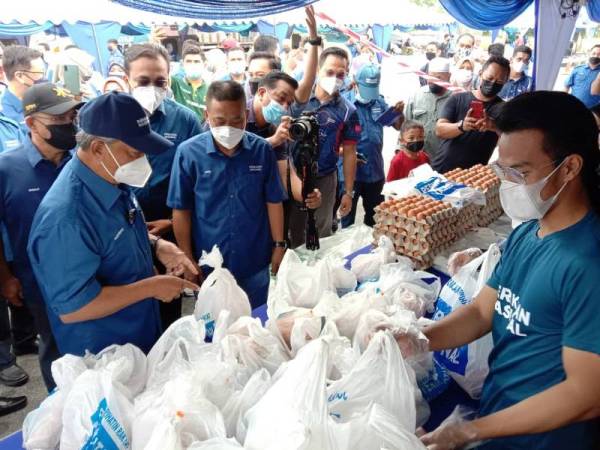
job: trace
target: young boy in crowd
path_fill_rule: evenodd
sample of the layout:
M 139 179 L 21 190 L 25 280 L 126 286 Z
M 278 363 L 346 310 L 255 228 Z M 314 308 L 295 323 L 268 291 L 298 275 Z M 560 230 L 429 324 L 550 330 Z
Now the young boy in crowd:
M 429 158 L 424 150 L 424 144 L 425 134 L 423 125 L 415 121 L 406 121 L 402 126 L 398 143 L 400 148 L 396 152 L 396 154 L 391 162 L 387 177 L 388 182 L 404 178 L 406 178 L 411 171 L 421 165 L 429 162 Z

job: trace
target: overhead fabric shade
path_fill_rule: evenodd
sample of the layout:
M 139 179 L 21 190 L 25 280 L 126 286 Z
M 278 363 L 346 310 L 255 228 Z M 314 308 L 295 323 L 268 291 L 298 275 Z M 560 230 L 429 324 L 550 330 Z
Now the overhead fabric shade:
M 600 22 L 600 1 L 598 0 L 588 0 L 586 4 L 588 15 L 594 22 Z
M 41 24 L 35 23 L 25 23 L 25 24 L 16 22 L 8 23 L 4 23 L 0 24 L 0 35 L 15 36 L 27 36 L 48 30 L 54 27 L 54 23 L 48 21 Z
M 253 17 L 262 17 L 266 15 L 275 14 L 306 6 L 315 2 L 316 0 L 225 0 L 218 1 L 214 0 L 171 0 L 167 2 L 163 0 L 113 0 L 117 3 L 133 8 L 159 14 L 200 19 L 204 18 L 213 19 L 235 19 Z
M 500 28 L 509 23 L 516 18 L 529 7 L 533 0 L 439 0 L 443 7 L 458 21 L 471 28 L 481 30 L 492 30 Z

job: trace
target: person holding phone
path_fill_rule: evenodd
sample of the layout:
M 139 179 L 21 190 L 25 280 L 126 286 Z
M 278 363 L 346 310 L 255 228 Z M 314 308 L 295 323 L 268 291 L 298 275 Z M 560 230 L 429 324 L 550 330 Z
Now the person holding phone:
M 455 94 L 449 98 L 441 112 L 436 127 L 436 134 L 441 140 L 439 151 L 432 161 L 432 166 L 436 171 L 443 173 L 458 168 L 467 169 L 477 164 L 487 164 L 497 143 L 498 137 L 495 128 L 494 120 L 498 115 L 503 101 L 498 95 L 510 75 L 510 62 L 502 56 L 492 56 L 484 64 L 480 73 L 481 81 L 479 88 L 472 91 Z

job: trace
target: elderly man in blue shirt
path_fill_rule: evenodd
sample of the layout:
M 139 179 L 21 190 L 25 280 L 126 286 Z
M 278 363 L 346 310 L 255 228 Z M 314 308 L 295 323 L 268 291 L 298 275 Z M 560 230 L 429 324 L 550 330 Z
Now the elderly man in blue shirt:
M 314 185 L 322 192 L 322 205 L 314 214 L 320 238 L 332 235 L 333 214 L 337 190 L 337 165 L 340 148 L 342 149 L 344 183 L 339 211 L 342 216 L 349 214 L 352 208 L 357 158 L 356 157 L 356 143 L 360 140 L 361 130 L 359 118 L 354 105 L 340 95 L 349 67 L 349 59 L 346 51 L 336 47 L 331 47 L 324 50 L 319 57 L 318 81 L 313 94 L 307 103 L 293 105 L 292 116 L 299 116 L 305 111 L 315 112 L 320 126 L 319 135 L 320 155 L 318 163 L 318 176 Z M 293 205 L 289 214 L 290 234 L 290 241 L 293 248 L 300 246 L 305 242 L 306 211 L 302 211 L 297 205 Z
M 245 131 L 247 116 L 244 88 L 234 81 L 220 81 L 212 83 L 207 92 L 207 120 L 210 130 L 182 144 L 178 150 L 173 167 L 168 203 L 173 209 L 174 230 L 179 245 L 189 258 L 197 260 L 203 251 L 210 251 L 214 245 L 218 245 L 223 255 L 225 267 L 231 271 L 239 285 L 247 294 L 254 309 L 267 301 L 269 281 L 269 263 L 276 274 L 283 257 L 286 245 L 283 234 L 284 220 L 282 203 L 286 197 L 279 175 L 276 159 L 271 146 L 266 140 Z
M 188 278 L 197 273 L 195 267 L 174 244 L 148 234 L 143 214 L 131 187 L 144 187 L 152 172 L 146 154 L 158 155 L 172 147 L 170 142 L 151 130 L 148 118 L 139 103 L 127 93 L 110 92 L 89 102 L 80 110 L 79 119 L 78 150 L 45 196 L 36 213 L 29 238 L 28 252 L 32 267 L 45 301 L 51 325 L 60 353 L 82 355 L 87 351 L 96 353 L 110 345 L 132 343 L 147 353 L 161 334 L 158 301 L 169 302 L 180 296 L 184 288 L 199 289 L 196 285 L 178 276 L 187 273 Z M 166 266 L 169 275 L 154 275 L 153 254 Z
M 18 123 L 25 134 L 29 132 L 24 120 L 24 113 L 22 105 L 22 101 L 25 91 L 34 84 L 46 81 L 45 79 L 46 67 L 40 52 L 34 49 L 19 45 L 13 45 L 5 48 L 2 60 L 2 65 L 8 81 L 8 87 L 0 99 L 1 106 L 3 114 Z
M 361 196 L 365 212 L 364 223 L 369 226 L 374 226 L 374 208 L 384 200 L 381 194 L 385 179 L 383 152 L 383 125 L 376 120 L 387 110 L 388 106 L 379 90 L 381 71 L 378 65 L 370 63 L 361 67 L 355 75 L 355 88 L 347 94 L 346 98 L 354 104 L 359 118 L 361 130 L 360 139 L 357 145 L 357 152 L 367 160 L 358 160 L 351 213 L 341 219 L 344 228 L 354 224 L 358 200 Z M 394 128 L 399 129 L 403 121 L 403 116 L 399 116 L 393 124 Z M 393 107 L 398 113 L 402 113 L 404 106 L 404 102 L 400 102 Z M 338 175 L 342 179 L 343 159 L 340 159 L 338 164 L 340 171 Z
M 510 63 L 511 68 L 509 78 L 498 95 L 504 100 L 507 101 L 525 92 L 531 91 L 533 86 L 533 78 L 525 74 L 528 70 L 532 55 L 532 50 L 528 46 L 523 45 L 515 47 Z
M 44 196 L 71 157 L 70 151 L 76 146 L 74 121 L 77 108 L 81 106 L 69 93 L 51 83 L 37 84 L 27 90 L 23 99 L 23 105 L 30 133 L 21 146 L 0 154 L 0 220 L 6 227 L 7 235 L 6 244 L 12 252 L 12 261 L 9 265 L 0 249 L 0 283 L 3 295 L 14 307 L 21 308 L 25 306 L 34 319 L 35 328 L 40 337 L 39 358 L 42 375 L 49 392 L 55 387 L 50 368 L 52 363 L 59 355 L 49 324 L 45 306 L 33 274 L 27 252 L 27 244 L 31 225 L 36 211 Z
M 147 155 L 153 172 L 145 187 L 134 190 L 147 221 L 150 232 L 172 242 L 174 238 L 172 231 L 172 211 L 167 205 L 167 197 L 172 165 L 177 147 L 183 142 L 201 132 L 200 121 L 193 111 L 166 97 L 169 80 L 169 54 L 162 45 L 148 44 L 132 45 L 125 53 L 125 80 L 129 83 L 132 95 L 142 106 L 149 117 L 151 129 L 173 143 L 172 147 L 159 154 Z M 160 305 L 162 323 L 165 329 L 181 316 L 181 299 L 170 303 Z
M 591 108 L 600 102 L 600 95 L 592 95 L 592 84 L 596 79 L 600 73 L 600 44 L 596 44 L 590 50 L 588 62 L 584 64 L 575 67 L 570 75 L 565 82 L 565 91 L 572 94 L 584 103 L 586 107 Z

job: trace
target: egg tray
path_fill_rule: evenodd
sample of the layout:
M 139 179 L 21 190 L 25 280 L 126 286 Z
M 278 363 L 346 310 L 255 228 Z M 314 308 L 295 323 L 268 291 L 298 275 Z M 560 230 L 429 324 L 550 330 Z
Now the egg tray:
M 384 228 L 376 225 L 374 228 L 374 236 L 378 237 L 384 235 L 390 238 L 397 247 L 401 247 L 407 250 L 419 249 L 420 248 L 427 250 L 436 248 L 448 242 L 455 240 L 457 235 L 454 230 L 445 230 L 437 232 L 433 234 L 422 234 L 408 235 L 403 232 L 403 230 Z
M 415 269 L 419 270 L 423 270 L 431 267 L 436 256 L 449 247 L 450 243 L 446 243 L 443 245 L 427 250 L 429 251 L 417 250 L 410 250 L 400 245 L 392 239 L 394 243 L 396 253 L 402 256 L 409 257 L 415 266 Z M 376 240 L 382 235 L 374 231 L 374 237 Z
M 442 233 L 448 230 L 455 230 L 456 226 L 458 220 L 456 216 L 450 217 L 446 220 L 430 224 L 428 223 L 416 221 L 409 218 L 397 216 L 387 216 L 375 215 L 375 225 L 385 231 L 389 231 L 392 233 L 399 233 L 405 236 L 417 236 L 434 235 Z
M 460 183 L 478 190 L 485 193 L 489 191 L 497 191 L 500 185 L 500 179 L 489 166 L 484 166 L 479 164 L 467 169 L 460 169 L 458 168 L 444 174 L 447 179 Z

